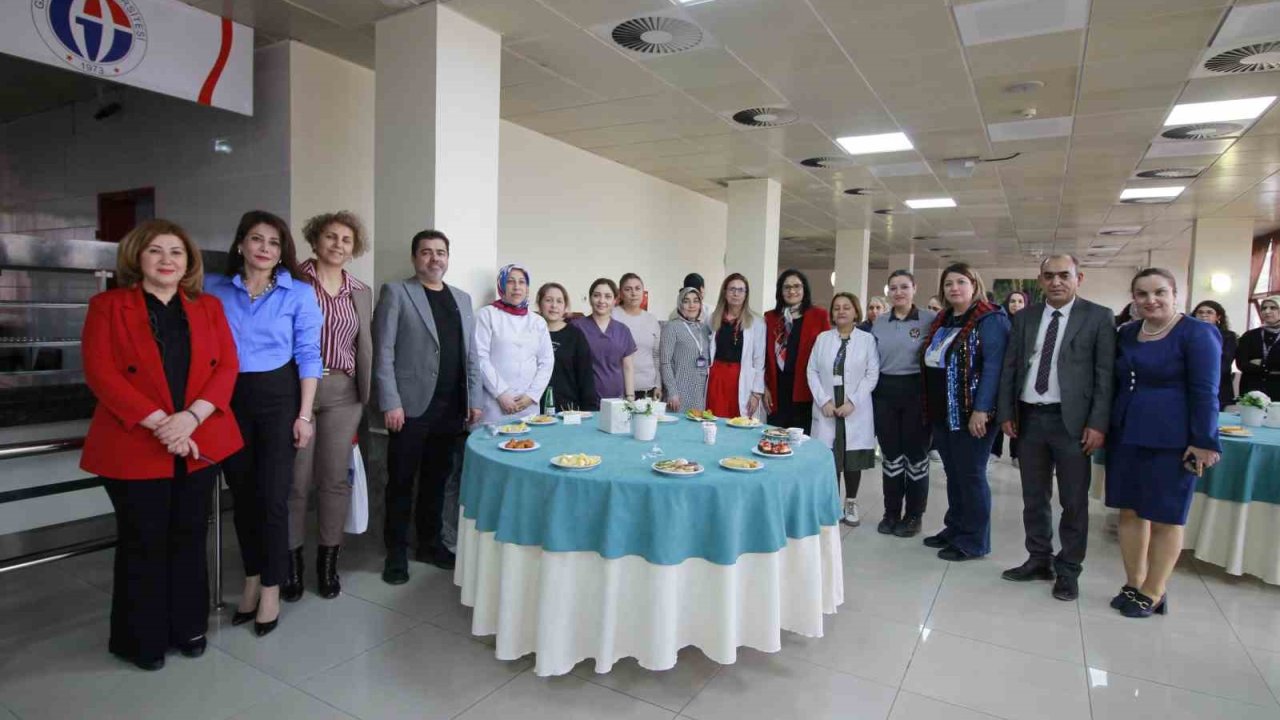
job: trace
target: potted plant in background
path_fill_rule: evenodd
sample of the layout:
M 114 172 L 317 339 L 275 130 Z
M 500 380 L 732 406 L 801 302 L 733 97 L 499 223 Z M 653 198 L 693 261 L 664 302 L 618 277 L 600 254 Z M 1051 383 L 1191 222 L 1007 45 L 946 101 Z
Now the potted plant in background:
M 657 408 L 654 402 L 646 399 L 634 401 L 627 401 L 626 409 L 630 416 L 633 439 L 641 441 L 652 441 L 656 435 L 658 420 Z
M 1264 392 L 1254 390 L 1247 393 L 1236 401 L 1240 408 L 1241 421 L 1244 426 L 1257 427 L 1262 426 L 1268 407 L 1272 404 L 1270 399 Z

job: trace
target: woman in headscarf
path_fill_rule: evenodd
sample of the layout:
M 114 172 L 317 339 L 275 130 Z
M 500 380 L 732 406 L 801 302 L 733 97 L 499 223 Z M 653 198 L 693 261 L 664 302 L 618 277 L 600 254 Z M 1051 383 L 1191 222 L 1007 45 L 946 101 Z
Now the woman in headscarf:
M 550 380 L 554 364 L 554 353 L 547 325 L 543 317 L 528 311 L 530 273 L 522 266 L 509 263 L 500 270 L 497 277 L 498 300 L 476 312 L 475 321 L 475 344 L 483 382 L 484 398 L 482 422 L 496 422 L 503 419 L 533 415 L 538 411 L 539 401 Z
M 1240 395 L 1256 390 L 1262 391 L 1274 401 L 1280 400 L 1280 295 L 1265 298 L 1259 305 L 1259 313 L 1263 326 L 1248 331 L 1240 337 L 1236 357 L 1236 365 L 1241 372 Z
M 711 359 L 710 350 L 711 344 L 710 329 L 702 320 L 702 298 L 697 288 L 685 287 L 677 294 L 676 309 L 662 331 L 660 347 L 662 384 L 666 391 L 667 405 L 672 411 L 705 410 L 707 381 Z

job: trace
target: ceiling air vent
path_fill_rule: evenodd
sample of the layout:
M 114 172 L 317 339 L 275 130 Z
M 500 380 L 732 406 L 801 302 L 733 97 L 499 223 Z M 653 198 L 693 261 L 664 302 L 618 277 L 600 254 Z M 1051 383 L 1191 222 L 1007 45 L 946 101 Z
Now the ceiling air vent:
M 1147 170 L 1136 173 L 1136 177 L 1143 178 L 1172 179 L 1184 179 L 1197 177 L 1201 171 L 1194 168 L 1160 168 L 1162 169 Z
M 839 168 L 851 166 L 855 162 L 850 158 L 846 157 L 826 156 L 821 156 L 804 159 L 799 162 L 802 166 L 814 168 Z
M 854 196 L 867 196 L 872 194 L 876 191 L 871 188 L 856 187 L 845 189 L 843 193 Z
M 1134 236 L 1139 234 L 1142 230 L 1142 226 L 1112 226 L 1102 228 L 1098 233 L 1099 236 Z
M 788 125 L 796 122 L 799 118 L 798 114 L 789 108 L 775 107 L 757 107 L 742 110 L 733 114 L 731 119 L 737 124 L 754 128 L 770 128 Z
M 623 48 L 639 54 L 650 56 L 675 54 L 693 49 L 702 44 L 704 37 L 703 31 L 696 25 L 680 18 L 661 16 L 645 16 L 624 21 L 613 27 L 610 36 L 614 43 Z
M 1229 74 L 1265 72 L 1280 70 L 1280 42 L 1274 41 L 1247 45 L 1218 53 L 1203 62 L 1204 69 L 1214 73 Z
M 1241 133 L 1244 129 L 1244 125 L 1238 123 L 1220 122 L 1213 123 L 1201 123 L 1174 127 L 1162 132 L 1161 137 L 1180 140 L 1202 140 L 1226 137 Z
M 903 211 L 890 208 L 884 209 L 879 209 L 872 211 L 876 214 L 881 215 L 895 215 L 904 214 Z

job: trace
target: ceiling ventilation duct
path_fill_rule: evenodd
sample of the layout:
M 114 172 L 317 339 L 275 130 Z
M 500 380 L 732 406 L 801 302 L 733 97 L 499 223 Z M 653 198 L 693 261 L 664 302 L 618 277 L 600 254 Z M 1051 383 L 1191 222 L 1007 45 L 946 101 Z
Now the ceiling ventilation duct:
M 1206 73 L 1216 75 L 1267 72 L 1280 70 L 1280 41 L 1272 41 L 1251 44 L 1224 50 L 1218 49 L 1209 51 L 1201 66 Z
M 778 107 L 757 107 L 742 110 L 734 113 L 731 117 L 734 122 L 745 127 L 758 128 L 770 128 L 788 125 L 797 121 L 800 117 L 796 112 L 788 108 Z
M 1161 168 L 1150 170 L 1142 171 L 1135 174 L 1135 177 L 1142 178 L 1167 179 L 1183 179 L 1196 178 L 1202 170 L 1193 168 Z
M 1231 122 L 1214 122 L 1175 126 L 1161 132 L 1163 138 L 1179 140 L 1201 140 L 1222 138 L 1234 136 L 1242 132 L 1246 128 L 1243 124 Z
M 590 32 L 613 46 L 638 59 L 644 60 L 692 51 L 698 49 L 719 47 L 713 37 L 705 31 L 678 7 L 598 24 L 589 28 Z

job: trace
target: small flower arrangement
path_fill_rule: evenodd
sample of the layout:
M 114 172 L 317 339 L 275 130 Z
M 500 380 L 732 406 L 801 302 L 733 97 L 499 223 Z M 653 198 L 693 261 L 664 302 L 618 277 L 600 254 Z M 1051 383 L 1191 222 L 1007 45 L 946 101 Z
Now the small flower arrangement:
M 1266 410 L 1272 402 L 1270 398 L 1265 393 L 1256 390 L 1249 392 L 1237 399 L 1237 404 L 1243 407 L 1248 407 Z
M 655 405 L 652 401 L 646 399 L 638 401 L 627 400 L 624 405 L 625 410 L 629 415 L 636 416 L 647 416 L 655 414 L 656 410 Z

